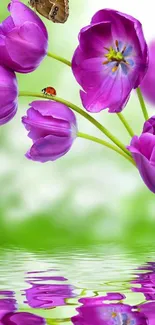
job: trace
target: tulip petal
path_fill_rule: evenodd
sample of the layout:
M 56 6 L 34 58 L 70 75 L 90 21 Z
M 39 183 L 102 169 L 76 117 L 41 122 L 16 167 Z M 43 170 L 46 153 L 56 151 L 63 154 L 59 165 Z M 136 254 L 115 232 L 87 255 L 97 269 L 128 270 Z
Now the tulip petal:
M 44 35 L 41 30 L 37 25 L 33 23 L 25 22 L 19 29 L 15 28 L 7 35 L 6 40 L 6 48 L 10 57 L 12 61 L 18 63 L 21 67 L 25 68 L 29 68 L 29 70 L 33 69 L 33 65 L 37 66 L 41 63 L 40 62 L 45 55 L 47 51 L 47 44 Z M 39 46 L 41 45 L 39 44 L 45 44 L 44 48 Z M 34 35 L 35 33 L 35 37 L 34 39 Z
M 51 116 L 54 118 L 61 120 L 68 121 L 69 119 L 70 123 L 72 123 L 76 124 L 76 120 L 75 115 L 66 105 L 55 102 L 56 101 L 46 100 L 46 102 L 42 100 L 38 101 L 34 101 L 30 104 L 29 105 L 35 109 L 37 111 L 43 116 Z
M 135 161 L 140 174 L 143 180 L 149 189 L 154 193 L 155 193 L 155 171 L 154 156 L 154 152 L 152 158 L 152 163 L 151 160 L 151 154 L 154 149 L 155 145 L 155 136 L 151 134 L 147 133 L 143 133 L 139 139 L 137 136 L 133 137 L 132 141 L 130 146 L 128 146 L 128 150 L 131 152 L 133 157 Z
M 100 55 L 103 59 L 103 54 L 105 51 L 104 47 L 106 43 L 106 47 L 110 47 L 112 43 L 111 23 L 109 22 L 105 22 L 98 24 L 94 25 L 90 25 L 86 28 L 82 29 L 79 35 L 80 49 L 86 53 L 88 57 L 95 57 Z
M 146 157 L 145 157 L 141 154 L 134 153 L 132 154 L 138 168 L 142 178 L 145 183 L 150 190 L 154 193 L 155 193 L 155 167 L 152 165 L 150 163 L 147 159 Z M 132 152 L 131 149 L 130 151 Z
M 36 161 L 44 162 L 56 160 L 68 152 L 76 136 L 77 130 L 77 125 L 75 116 L 73 112 L 66 106 L 62 104 L 51 101 L 45 101 L 35 101 L 30 104 L 30 107 L 27 112 L 27 116 L 22 117 L 22 121 L 25 127 L 29 131 L 28 136 L 33 140 L 33 144 L 29 151 L 27 152 L 26 157 L 29 159 Z
M 87 93 L 81 92 L 83 91 L 80 92 L 81 98 L 83 105 L 88 111 L 93 112 L 98 112 L 104 109 L 109 108 L 109 112 L 117 113 L 121 111 L 124 107 L 128 101 L 131 90 L 132 90 L 131 81 L 128 75 L 128 77 L 122 75 L 120 71 L 117 71 L 113 76 L 111 72 L 110 72 L 104 76 L 102 83 L 99 87 L 89 91 Z
M 139 141 L 139 151 L 149 160 L 150 160 L 153 149 L 155 146 L 155 136 L 149 133 L 144 133 L 140 136 Z
M 2 30 L 5 36 L 8 32 L 9 32 L 15 27 L 12 17 L 8 16 L 10 17 L 8 17 L 1 23 L 0 28 L 1 26 L 1 32 Z
M 43 116 L 37 111 L 33 108 L 30 108 L 27 112 L 27 117 L 22 117 L 22 121 L 28 131 L 30 131 L 28 135 L 33 141 L 35 141 L 39 139 L 48 135 L 63 136 L 63 137 L 68 136 L 72 133 L 71 132 L 70 126 L 67 120 L 63 120 L 51 117 L 53 116 Z
M 47 53 L 48 41 L 48 36 L 46 28 L 40 18 L 34 12 L 21 2 L 17 0 L 12 0 L 8 7 L 10 12 L 11 16 L 5 19 L 0 25 L 0 64 L 5 66 L 14 71 L 21 73 L 28 73 L 34 71 L 39 65 Z
M 147 120 L 144 124 L 143 129 L 143 133 L 150 133 L 155 135 L 155 116 L 153 116 Z
M 149 61 L 148 70 L 141 84 L 141 89 L 143 94 L 147 101 L 148 100 L 153 106 L 155 103 L 155 72 L 154 74 L 155 68 L 155 40 L 152 40 L 149 45 Z
M 11 2 L 9 6 L 9 10 L 15 26 L 19 27 L 23 25 L 26 22 L 37 24 L 43 32 L 45 37 L 48 38 L 46 28 L 42 21 L 36 13 L 27 6 L 21 2 L 17 0 L 15 0 Z
M 7 69 L 2 66 L 0 66 L 0 125 L 2 125 L 6 123 L 12 119 L 16 113 L 17 109 L 17 108 L 18 88 L 16 76 L 15 76 L 14 72 Z
M 2 107 L 0 107 L 0 125 L 3 125 L 10 121 L 16 114 L 18 106 L 17 102 L 15 101 L 13 102 L 12 102 L 11 106 L 9 105 L 4 108 Z
M 113 26 L 112 30 L 113 38 L 115 40 L 120 38 L 120 40 L 127 39 L 129 42 L 132 41 L 136 47 L 136 51 L 137 50 L 141 51 L 141 53 L 146 54 L 146 50 L 147 48 L 142 29 L 142 25 L 141 24 L 138 20 L 133 17 L 129 15 L 115 10 L 108 9 L 105 9 L 98 11 L 92 18 L 91 24 L 97 24 L 104 21 L 111 21 L 111 22 Z
M 72 144 L 71 138 L 63 137 L 59 137 L 51 135 L 38 139 L 33 145 L 26 155 L 27 158 L 35 161 L 39 161 L 43 163 L 49 161 L 53 161 L 61 157 L 66 154 L 69 150 Z

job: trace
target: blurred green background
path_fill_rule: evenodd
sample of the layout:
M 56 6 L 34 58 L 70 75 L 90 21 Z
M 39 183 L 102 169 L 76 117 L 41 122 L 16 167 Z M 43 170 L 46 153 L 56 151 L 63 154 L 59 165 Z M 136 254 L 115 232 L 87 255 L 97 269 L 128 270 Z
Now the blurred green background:
M 148 243 L 154 241 L 155 222 L 155 197 L 144 185 L 136 169 L 120 156 L 99 145 L 80 139 L 76 140 L 70 152 L 64 157 L 56 162 L 43 164 L 31 162 L 23 156 L 31 144 L 24 128 L 21 123 L 21 116 L 24 115 L 31 98 L 20 98 L 18 112 L 15 118 L 8 124 L 1 127 L 0 140 L 0 244 L 24 247 L 28 249 L 50 249 L 54 246 L 62 246 L 91 245 L 96 243 L 109 242 L 119 243 L 130 247 L 142 243 Z M 99 9 L 106 7 L 106 3 L 101 0 L 92 1 L 88 0 L 70 0 L 70 17 L 64 25 L 57 25 L 44 19 L 49 33 L 49 50 L 70 60 L 77 45 L 77 36 L 80 28 L 88 24 L 92 15 Z M 20 90 L 40 92 L 42 88 L 50 85 L 56 88 L 58 95 L 81 106 L 79 95 L 79 86 L 76 82 L 69 67 L 47 57 L 35 72 L 25 75 L 18 75 L 19 86 Z M 154 35 L 152 27 L 153 11 L 153 4 L 148 7 L 146 0 L 141 2 L 141 9 L 135 1 L 117 1 L 108 0 L 108 7 L 123 11 L 140 19 L 143 24 L 146 37 L 149 41 Z M 99 120 L 126 144 L 130 143 L 130 139 L 117 117 L 104 111 L 94 116 Z M 124 114 L 137 134 L 142 130 L 143 118 L 136 95 L 132 94 L 130 101 L 125 109 Z M 79 131 L 101 136 L 99 132 L 88 122 L 78 116 Z M 7 10 L 8 0 L 2 0 L 0 4 L 0 21 L 8 16 Z M 149 106 L 149 113 L 153 115 L 153 108 Z

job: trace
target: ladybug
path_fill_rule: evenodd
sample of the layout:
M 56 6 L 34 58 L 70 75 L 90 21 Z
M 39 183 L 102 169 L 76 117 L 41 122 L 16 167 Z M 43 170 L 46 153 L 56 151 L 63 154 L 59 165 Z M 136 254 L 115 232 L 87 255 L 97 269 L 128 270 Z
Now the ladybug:
M 47 87 L 43 89 L 42 88 L 42 92 L 46 95 L 51 96 L 53 97 L 57 95 L 55 94 L 57 94 L 55 89 L 54 88 L 49 86 L 50 87 Z

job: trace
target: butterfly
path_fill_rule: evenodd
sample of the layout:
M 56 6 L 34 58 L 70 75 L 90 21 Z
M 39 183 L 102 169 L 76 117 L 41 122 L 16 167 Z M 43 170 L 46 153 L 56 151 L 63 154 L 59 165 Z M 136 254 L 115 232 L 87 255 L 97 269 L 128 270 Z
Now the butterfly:
M 53 87 L 49 86 L 50 87 L 47 87 L 43 89 L 42 88 L 42 92 L 46 95 L 51 96 L 53 97 L 56 96 L 56 91 Z
M 69 0 L 29 0 L 29 3 L 32 8 L 33 8 L 40 14 L 46 18 L 54 22 L 55 23 L 65 23 L 69 15 Z

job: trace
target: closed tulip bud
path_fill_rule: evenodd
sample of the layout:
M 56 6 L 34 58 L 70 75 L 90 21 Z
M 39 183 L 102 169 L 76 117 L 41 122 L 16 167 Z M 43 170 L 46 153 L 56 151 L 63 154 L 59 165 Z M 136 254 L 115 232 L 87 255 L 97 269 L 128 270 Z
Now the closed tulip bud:
M 62 104 L 52 101 L 44 101 L 35 101 L 30 104 L 30 107 L 27 112 L 27 116 L 22 117 L 22 121 L 29 132 L 28 136 L 32 139 L 33 143 L 31 149 L 27 152 L 26 157 L 29 159 L 42 162 L 53 161 L 59 158 L 67 153 L 71 147 L 74 140 L 76 136 L 77 131 L 77 127 L 76 120 L 74 113 L 66 106 Z

